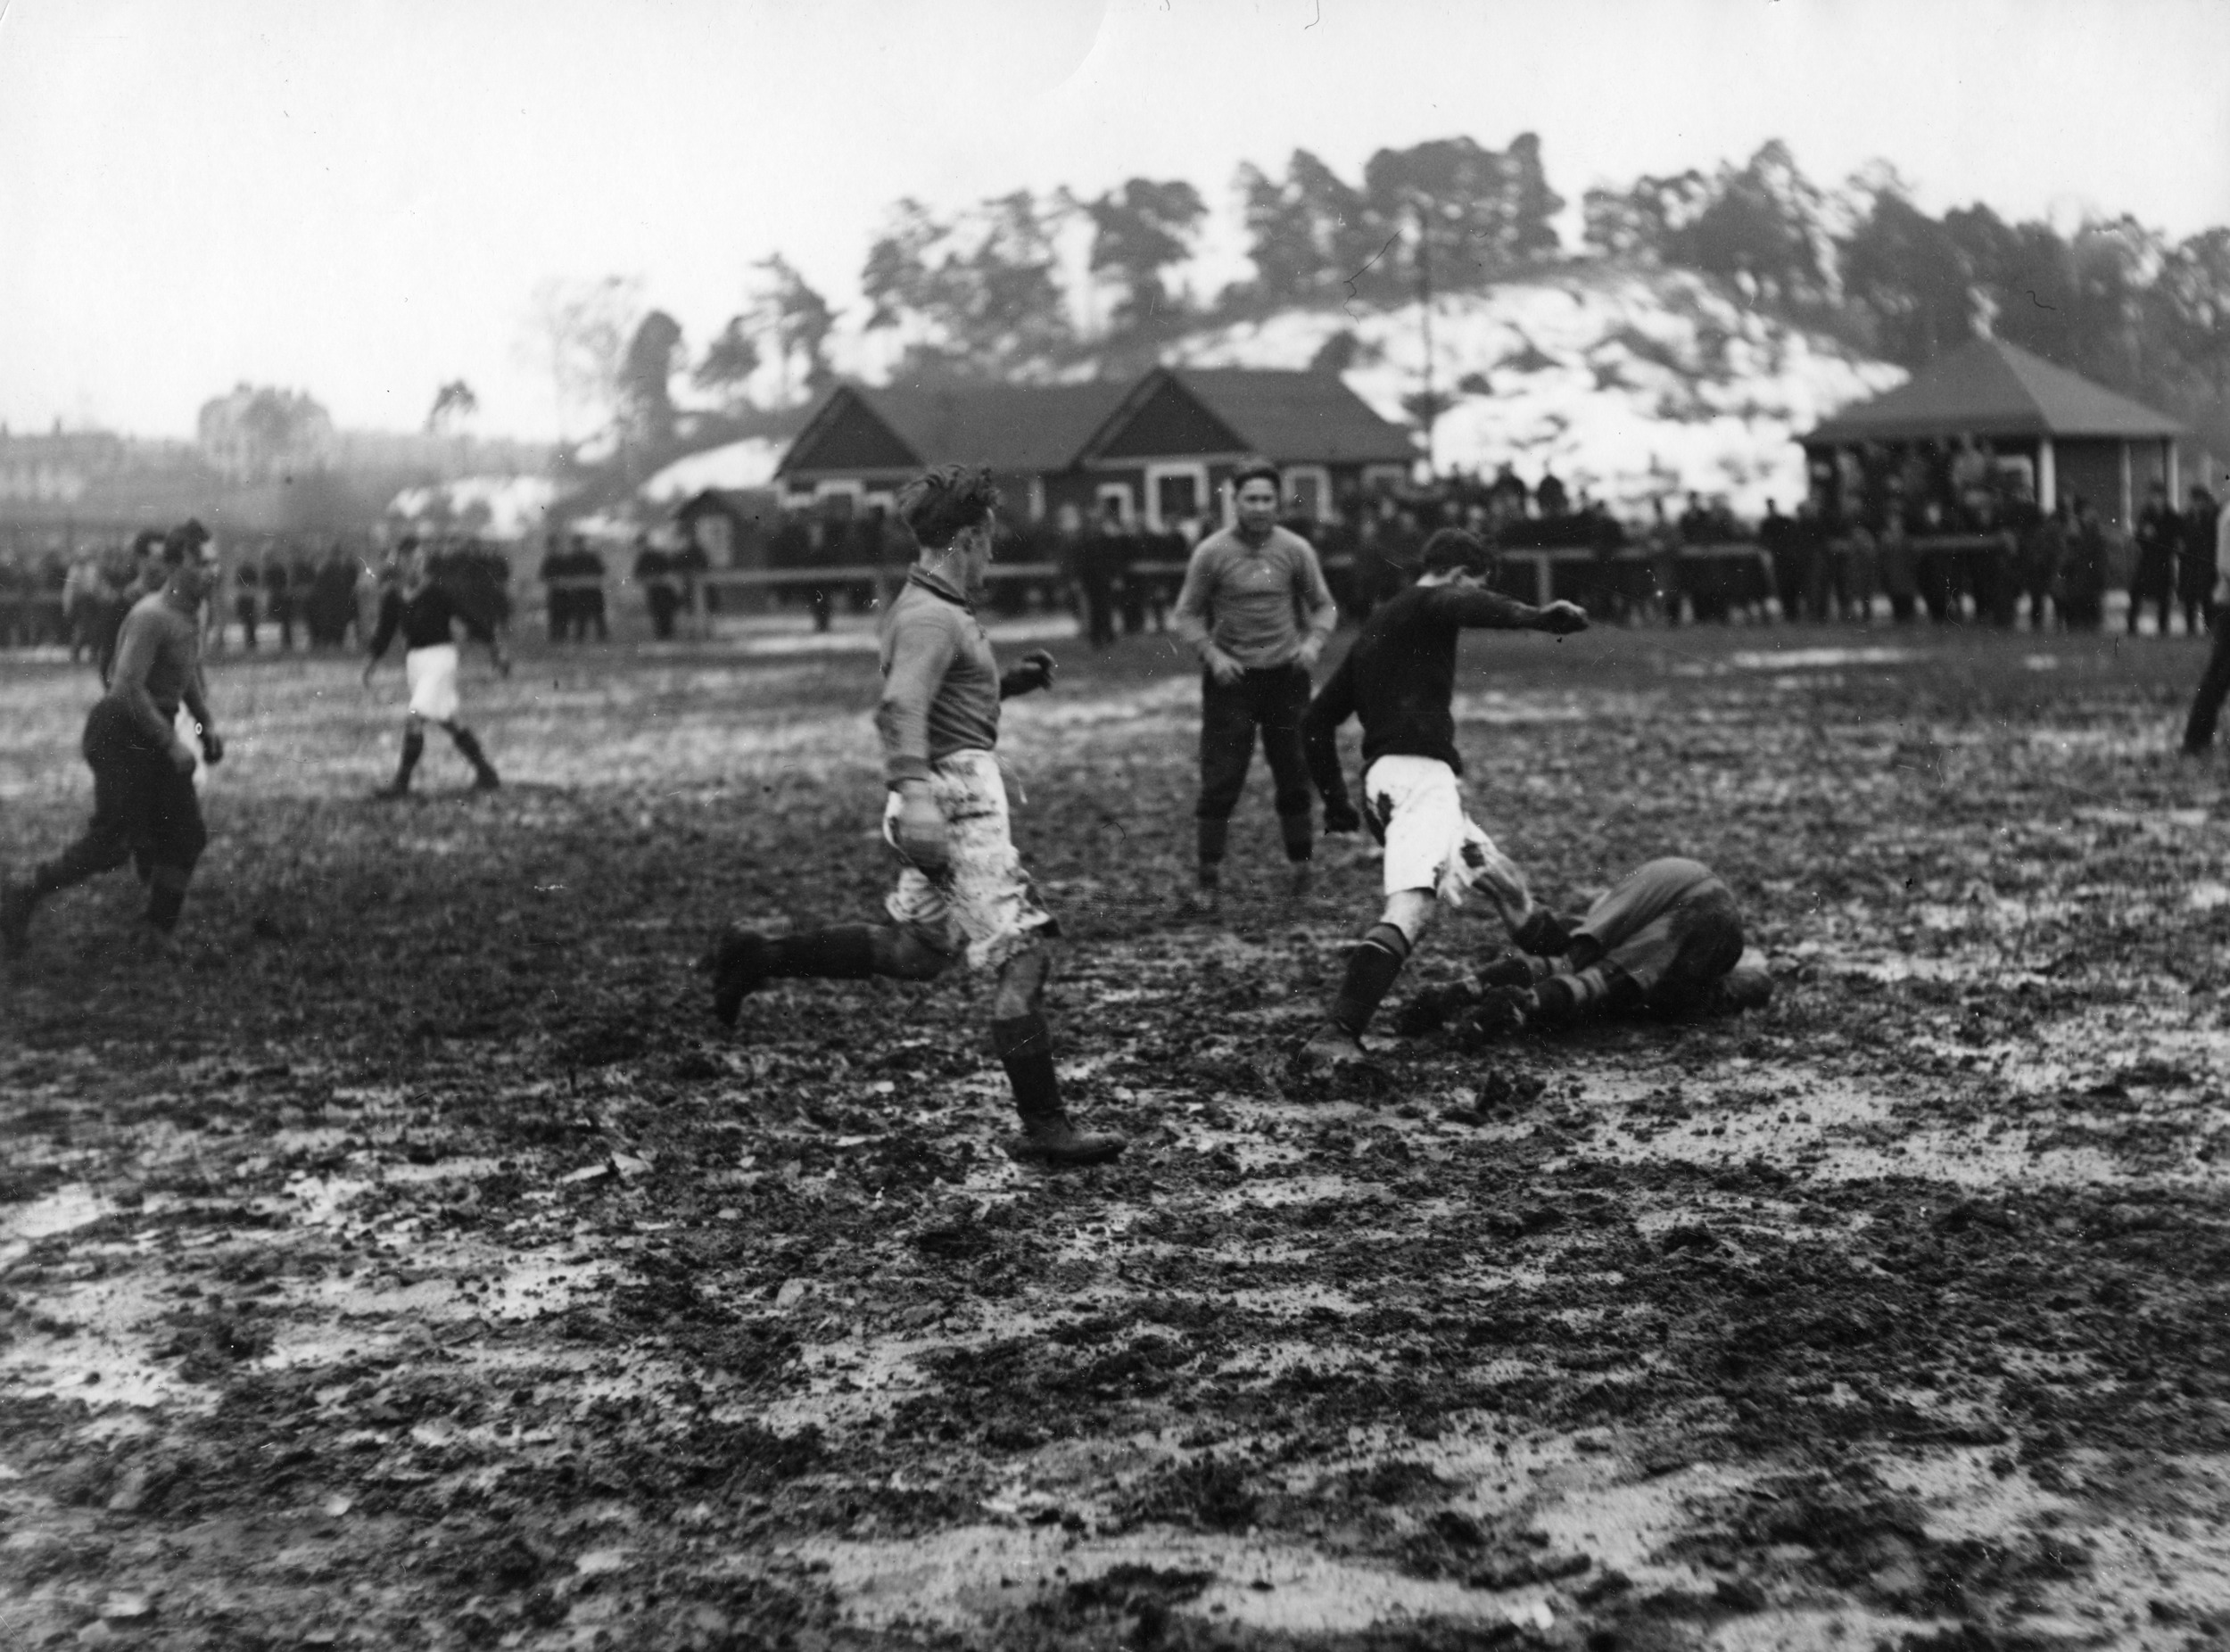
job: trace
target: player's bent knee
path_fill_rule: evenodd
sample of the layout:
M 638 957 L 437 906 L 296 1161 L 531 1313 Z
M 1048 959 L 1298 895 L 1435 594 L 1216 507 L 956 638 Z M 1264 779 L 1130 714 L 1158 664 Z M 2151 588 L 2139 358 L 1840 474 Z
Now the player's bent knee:
M 954 961 L 954 955 L 934 946 L 912 929 L 902 929 L 890 932 L 892 938 L 887 947 L 879 947 L 878 972 L 904 979 L 928 980 L 943 973 Z
M 1438 904 L 1436 895 L 1431 889 L 1400 890 L 1387 897 L 1380 921 L 1399 929 L 1413 946 L 1429 925 Z
M 1042 1008 L 1045 990 L 1053 974 L 1053 961 L 1050 947 L 1044 941 L 1033 941 L 1027 949 L 1013 955 L 1001 968 L 994 1009 L 995 1020 L 1008 1020 L 1035 1013 Z

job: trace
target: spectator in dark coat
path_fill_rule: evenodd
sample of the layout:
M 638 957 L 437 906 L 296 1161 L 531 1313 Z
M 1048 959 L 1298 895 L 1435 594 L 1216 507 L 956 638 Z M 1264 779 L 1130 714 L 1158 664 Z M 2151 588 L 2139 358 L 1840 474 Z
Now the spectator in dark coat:
M 680 592 L 669 556 L 646 538 L 640 539 L 632 576 L 643 593 L 656 639 L 663 641 L 673 639 L 675 615 L 680 604 Z
M 1785 623 L 1797 618 L 1802 607 L 1805 580 L 1796 557 L 1796 542 L 1791 518 L 1780 514 L 1776 500 L 1769 498 L 1756 533 L 1758 543 L 1771 562 L 1780 616 Z
M 2127 632 L 2133 636 L 2138 633 L 2141 615 L 2149 602 L 2158 607 L 2160 635 L 2168 636 L 2176 597 L 2177 553 L 2182 534 L 2180 519 L 2168 497 L 2165 483 L 2157 480 L 2150 485 L 2135 529 L 2135 557 L 2130 584 Z
M 298 600 L 293 586 L 288 561 L 275 548 L 265 552 L 260 580 L 267 615 L 277 632 L 280 648 L 290 652 L 293 647 Z
M 253 557 L 244 555 L 235 564 L 232 571 L 234 615 L 241 628 L 244 649 L 253 652 L 258 647 L 258 626 L 261 611 L 260 571 Z
M 571 634 L 573 613 L 572 592 L 559 584 L 567 574 L 569 558 L 560 548 L 560 541 L 554 533 L 546 540 L 545 553 L 539 566 L 538 574 L 545 587 L 549 640 L 554 643 L 566 641 Z
M 2064 501 L 2050 514 L 2040 514 L 2024 538 L 2020 554 L 2021 581 L 2028 593 L 2029 630 L 2039 634 L 2048 629 L 2047 599 L 2057 600 L 2061 574 L 2068 555 L 2066 509 Z
M 2215 580 L 2215 541 L 2219 508 L 2216 500 L 2203 485 L 2194 485 L 2189 490 L 2188 507 L 2179 524 L 2176 569 L 2178 599 L 2184 609 L 2187 632 L 2195 635 L 2215 624 L 2211 594 Z
M 2103 600 L 2107 582 L 2110 549 L 2104 527 L 2089 500 L 2078 494 L 2074 500 L 2074 523 L 2059 582 L 2059 598 L 2064 622 L 2070 631 L 2096 631 L 2102 625 Z

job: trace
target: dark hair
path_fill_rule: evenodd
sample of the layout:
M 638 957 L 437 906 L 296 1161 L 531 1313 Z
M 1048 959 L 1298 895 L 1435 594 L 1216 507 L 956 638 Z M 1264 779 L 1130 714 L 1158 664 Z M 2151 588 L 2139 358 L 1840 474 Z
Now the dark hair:
M 897 499 L 898 512 L 921 545 L 932 549 L 947 549 L 960 533 L 987 522 L 1002 501 L 1000 492 L 993 482 L 988 467 L 948 464 L 930 467 L 904 485 Z
M 1276 492 L 1282 496 L 1284 490 L 1282 477 L 1276 466 L 1267 459 L 1250 458 L 1243 461 L 1232 475 L 1230 484 L 1234 499 L 1250 481 L 1260 479 L 1267 480 Z
M 211 537 L 210 532 L 196 519 L 189 518 L 186 522 L 173 529 L 164 537 L 161 549 L 162 560 L 167 564 L 175 565 L 183 562 Z
M 153 529 L 144 529 L 135 535 L 130 547 L 131 555 L 136 558 L 143 558 L 160 550 L 166 537 L 162 531 Z
M 1492 567 L 1492 554 L 1478 537 L 1463 529 L 1443 528 L 1433 533 L 1424 544 L 1418 566 L 1425 574 L 1457 572 L 1483 575 Z

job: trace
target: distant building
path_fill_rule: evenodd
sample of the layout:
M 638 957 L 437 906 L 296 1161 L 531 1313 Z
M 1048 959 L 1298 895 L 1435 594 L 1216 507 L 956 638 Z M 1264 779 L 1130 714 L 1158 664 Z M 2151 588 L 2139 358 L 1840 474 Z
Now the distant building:
M 1160 530 L 1217 516 L 1226 483 L 1240 460 L 1257 456 L 1278 465 L 1287 513 L 1313 521 L 1347 516 L 1359 495 L 1406 483 L 1417 453 L 1408 429 L 1381 417 L 1338 377 L 1328 373 L 1241 368 L 1158 368 L 1146 374 L 1084 444 L 1071 470 L 1049 487 L 1049 505 L 1073 504 L 1092 516 L 1115 516 Z
M 19 437 L 0 430 L 0 501 L 54 506 L 72 506 L 104 480 L 121 471 L 127 459 L 124 439 L 112 433 L 94 431 L 64 433 L 57 429 L 53 434 Z
M 1072 506 L 1081 514 L 1160 529 L 1217 516 L 1223 487 L 1239 460 L 1258 455 L 1279 465 L 1291 512 L 1317 520 L 1343 515 L 1358 494 L 1407 480 L 1416 452 L 1407 429 L 1380 417 L 1335 376 L 1308 371 L 1155 368 L 1131 384 L 919 388 L 839 385 L 815 409 L 775 469 L 784 502 L 792 508 L 833 499 L 858 507 L 888 502 L 904 479 L 928 465 L 952 461 L 988 465 L 1018 517 L 1033 521 Z
M 285 475 L 326 468 L 334 453 L 335 432 L 328 412 L 306 393 L 240 384 L 233 392 L 203 404 L 197 417 L 197 436 L 203 459 L 224 481 L 234 483 L 266 482 Z
M 880 388 L 848 384 L 837 386 L 811 415 L 776 467 L 775 479 L 790 508 L 838 499 L 856 508 L 889 503 L 900 483 L 926 466 L 951 462 L 989 465 L 1013 514 L 1032 520 L 1047 513 L 1047 479 L 1071 469 L 1085 442 L 1120 402 L 1121 386 L 1103 384 L 1068 386 L 1010 385 Z
M 2180 499 L 2176 440 L 2186 433 L 2179 422 L 1999 339 L 1984 337 L 1953 351 L 1898 388 L 1840 411 L 1800 439 L 1814 475 L 1829 478 L 1829 491 L 1840 493 L 1862 449 L 1897 457 L 1921 447 L 1968 443 L 1987 450 L 1990 464 L 2019 475 L 2022 491 L 2048 508 L 2061 496 L 2083 494 L 2110 525 L 2128 532 L 2149 483 L 2158 481 Z
M 772 489 L 707 489 L 690 496 L 675 509 L 673 519 L 687 542 L 692 542 L 704 552 L 709 566 L 720 569 L 756 569 L 766 566 L 769 538 L 780 513 L 780 496 Z

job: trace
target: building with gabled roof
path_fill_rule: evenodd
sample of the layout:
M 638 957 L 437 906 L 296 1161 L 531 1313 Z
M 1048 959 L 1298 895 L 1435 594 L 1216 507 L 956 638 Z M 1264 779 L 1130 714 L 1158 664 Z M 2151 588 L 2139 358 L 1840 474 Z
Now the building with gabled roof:
M 860 505 L 890 495 L 907 478 L 929 465 L 953 462 L 987 465 L 1015 510 L 1032 517 L 1045 514 L 1045 478 L 1071 467 L 1083 444 L 1121 399 L 1121 386 L 1105 382 L 1074 385 L 837 386 L 819 405 L 776 466 L 775 479 L 789 498 L 845 496 Z
M 1998 338 L 1980 338 L 1957 349 L 1897 388 L 1838 413 L 1800 439 L 1813 467 L 1834 467 L 1839 454 L 1868 445 L 1897 451 L 1923 442 L 1986 442 L 1996 458 L 2026 467 L 2036 498 L 2047 506 L 2064 495 L 2083 494 L 2118 527 L 2130 527 L 2145 486 L 2158 479 L 2173 497 L 2179 491 L 2176 442 L 2185 431 L 2179 422 Z
M 1381 417 L 1336 375 L 1314 371 L 1160 367 L 1144 375 L 1086 443 L 1078 458 L 1091 490 L 1087 500 L 1077 496 L 1073 482 L 1058 491 L 1063 502 L 1087 504 L 1095 514 L 1135 517 L 1157 529 L 1210 516 L 1235 466 L 1248 458 L 1265 458 L 1279 466 L 1289 511 L 1316 520 L 1343 514 L 1349 500 L 1374 487 L 1407 482 L 1417 451 L 1408 431 Z
M 1038 386 L 837 386 L 815 409 L 775 469 L 778 483 L 792 505 L 837 496 L 862 505 L 886 500 L 905 478 L 927 465 L 953 462 L 987 464 L 1018 515 L 1035 519 L 1064 510 L 1160 529 L 1215 516 L 1220 490 L 1239 460 L 1259 455 L 1280 465 L 1294 513 L 1324 518 L 1369 485 L 1406 481 L 1416 453 L 1408 431 L 1380 417 L 1334 375 L 1236 368 L 1156 368 L 1128 386 L 1111 383 Z

